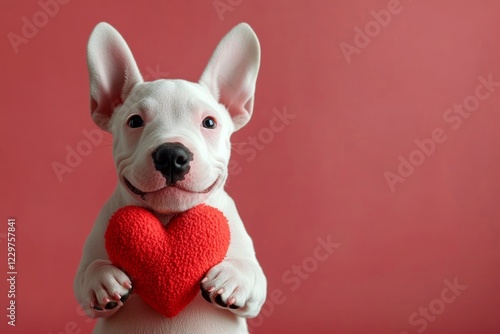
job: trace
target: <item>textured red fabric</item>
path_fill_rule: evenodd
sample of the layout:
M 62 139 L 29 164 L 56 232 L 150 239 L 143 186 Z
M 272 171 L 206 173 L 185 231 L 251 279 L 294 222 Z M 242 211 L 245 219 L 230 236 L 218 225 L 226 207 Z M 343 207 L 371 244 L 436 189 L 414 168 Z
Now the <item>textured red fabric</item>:
M 105 244 L 110 260 L 131 277 L 135 292 L 141 296 L 147 303 L 157 311 L 167 317 L 172 317 L 178 314 L 185 306 L 189 304 L 200 290 L 200 281 L 209 269 L 223 260 L 228 250 L 230 239 L 230 233 L 227 219 L 218 209 L 205 205 L 200 205 L 178 215 L 165 227 L 161 223 L 153 213 L 144 208 L 136 206 L 127 206 L 116 211 L 110 220 L 105 236 Z

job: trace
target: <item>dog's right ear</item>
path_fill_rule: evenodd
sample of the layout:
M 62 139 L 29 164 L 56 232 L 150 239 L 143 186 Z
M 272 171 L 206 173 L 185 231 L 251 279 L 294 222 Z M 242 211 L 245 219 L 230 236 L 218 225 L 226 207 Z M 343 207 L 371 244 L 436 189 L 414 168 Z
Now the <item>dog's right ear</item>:
M 220 103 L 226 107 L 233 120 L 234 130 L 238 130 L 248 122 L 252 114 L 254 102 L 255 89 L 258 72 L 260 64 L 260 47 L 258 39 L 255 33 L 249 25 L 245 23 L 240 23 L 231 30 L 221 41 L 216 48 L 200 80 L 200 84 L 204 85 Z
M 99 23 L 94 29 L 89 40 L 87 50 L 87 59 L 90 81 L 90 94 L 91 114 L 94 121 L 102 130 L 109 131 L 109 123 L 115 107 L 123 102 L 135 84 L 144 82 L 132 54 L 128 46 L 122 36 L 110 25 L 106 23 Z

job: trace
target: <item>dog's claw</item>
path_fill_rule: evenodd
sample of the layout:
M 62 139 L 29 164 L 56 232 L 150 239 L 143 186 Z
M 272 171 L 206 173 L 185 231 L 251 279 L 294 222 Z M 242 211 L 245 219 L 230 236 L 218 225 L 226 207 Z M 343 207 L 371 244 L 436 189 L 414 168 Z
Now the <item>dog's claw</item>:
M 219 305 L 223 307 L 228 307 L 228 306 L 222 299 L 221 295 L 219 294 L 218 294 L 215 299 L 215 302 Z
M 127 301 L 130 296 L 130 294 L 127 294 L 123 296 L 120 298 L 120 300 L 123 304 L 124 303 Z
M 241 308 L 239 306 L 235 304 L 236 300 L 234 297 L 233 297 L 228 300 L 229 308 L 232 309 L 237 309 Z
M 99 306 L 93 305 L 95 306 L 92 306 L 93 309 L 99 311 L 103 311 L 103 309 Z
M 124 295 L 120 297 L 120 302 L 121 300 L 122 304 L 126 302 L 130 296 L 132 294 L 133 290 L 131 287 L 128 292 Z
M 107 310 L 111 310 L 117 307 L 118 305 L 118 303 L 116 302 L 109 302 L 105 305 L 105 309 Z
M 202 296 L 207 302 L 212 303 L 212 301 L 208 292 L 201 286 L 201 294 Z
M 124 303 L 127 301 L 130 296 L 130 293 L 128 293 L 124 295 L 120 298 L 120 300 L 123 304 Z

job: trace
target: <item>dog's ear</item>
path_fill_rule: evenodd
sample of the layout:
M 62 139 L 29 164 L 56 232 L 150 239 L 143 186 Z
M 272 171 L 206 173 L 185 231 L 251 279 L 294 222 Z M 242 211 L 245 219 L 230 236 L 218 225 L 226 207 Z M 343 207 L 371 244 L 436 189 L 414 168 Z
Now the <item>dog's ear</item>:
M 99 23 L 94 29 L 89 40 L 87 50 L 87 60 L 90 79 L 90 90 L 91 114 L 94 121 L 98 126 L 104 130 L 109 131 L 109 121 L 116 106 L 122 103 L 130 92 L 133 86 L 143 80 L 132 54 L 124 39 L 112 26 L 106 23 Z
M 200 83 L 208 88 L 212 94 L 220 103 L 225 105 L 231 115 L 236 131 L 244 126 L 250 119 L 253 109 L 255 88 L 260 62 L 260 48 L 258 39 L 254 32 L 248 24 L 244 23 L 240 23 L 229 32 L 221 41 L 215 50 L 209 62 L 200 79 Z

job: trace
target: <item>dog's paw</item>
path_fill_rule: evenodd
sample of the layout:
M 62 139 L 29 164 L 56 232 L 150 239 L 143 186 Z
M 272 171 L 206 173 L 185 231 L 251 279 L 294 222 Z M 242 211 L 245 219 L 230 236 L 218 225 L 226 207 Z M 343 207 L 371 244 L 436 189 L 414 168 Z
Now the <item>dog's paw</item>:
M 112 265 L 109 261 L 101 260 L 96 260 L 90 264 L 86 271 L 85 278 L 87 294 L 88 306 L 96 312 L 96 316 L 102 316 L 101 313 L 105 313 L 123 306 L 124 303 L 129 297 L 132 292 L 132 287 L 130 279 L 123 271 Z
M 248 317 L 256 316 L 260 309 L 261 303 L 253 294 L 255 286 L 255 273 L 250 265 L 243 261 L 227 260 L 211 268 L 201 282 L 201 295 L 207 301 L 222 308 L 229 308 L 232 312 L 241 316 Z

